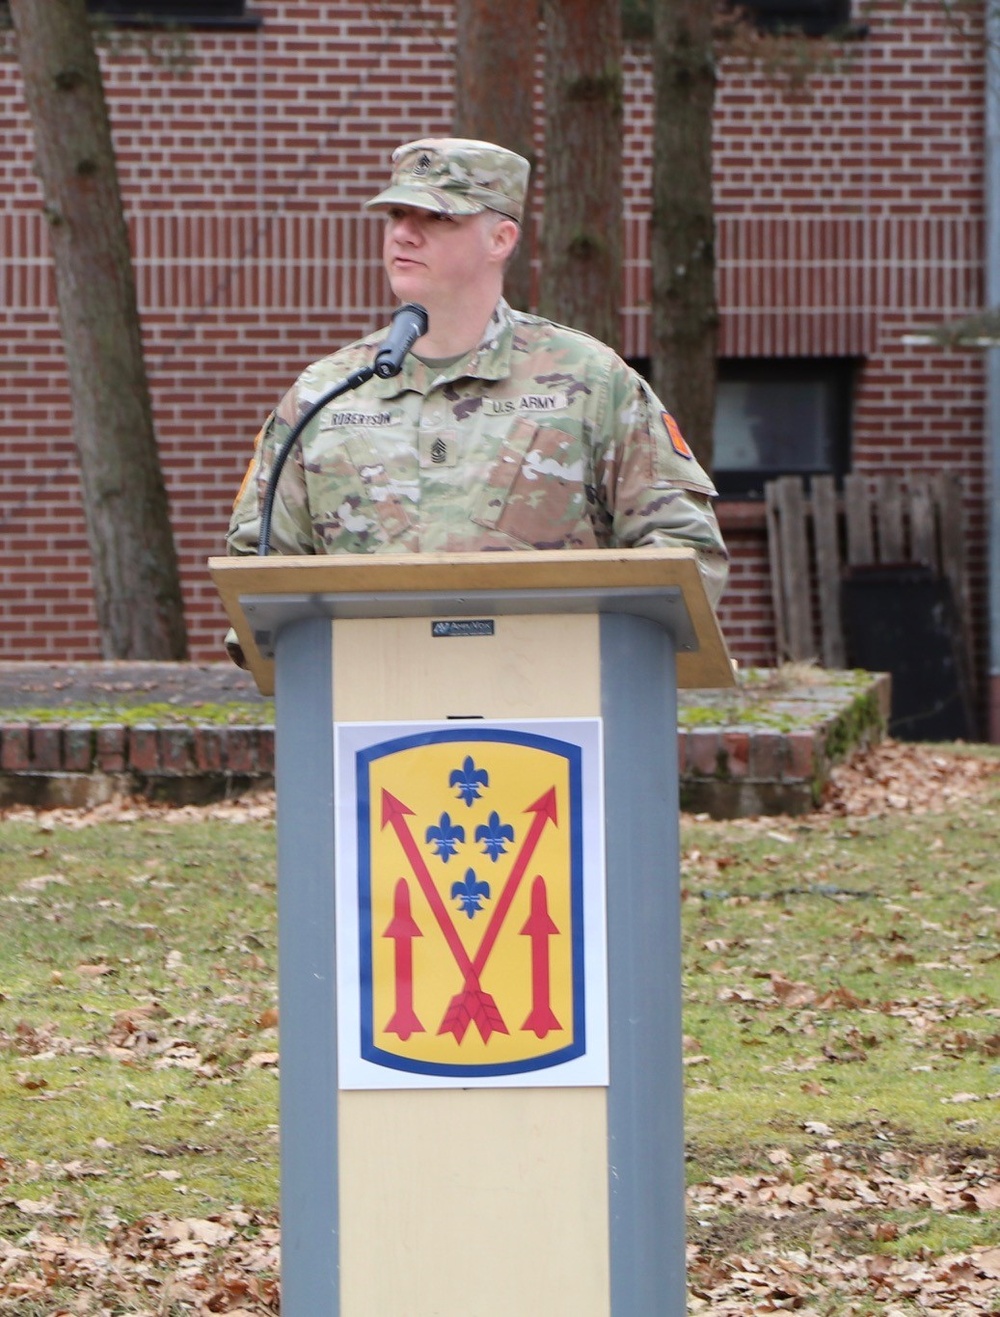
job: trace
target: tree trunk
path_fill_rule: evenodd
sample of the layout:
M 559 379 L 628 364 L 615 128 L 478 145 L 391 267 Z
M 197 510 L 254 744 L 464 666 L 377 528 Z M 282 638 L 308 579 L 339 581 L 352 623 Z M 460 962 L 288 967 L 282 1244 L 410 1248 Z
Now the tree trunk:
M 616 347 L 620 341 L 620 301 L 622 293 L 622 157 L 623 87 L 620 0 L 542 0 L 545 35 L 545 196 L 539 307 L 546 316 L 584 330 Z
M 653 189 L 651 227 L 653 385 L 668 409 L 673 413 L 703 468 L 712 470 L 718 312 L 715 288 L 714 223 L 712 193 L 712 118 L 716 80 L 713 50 L 713 5 L 705 0 L 658 0 L 654 7 L 653 72 L 654 82 Z
M 534 96 L 539 17 L 539 0 L 507 0 L 502 5 L 493 0 L 456 0 L 457 39 L 454 129 L 457 136 L 490 141 L 514 151 L 535 164 L 534 139 Z M 505 294 L 512 305 L 525 310 L 532 306 L 531 257 L 534 240 L 530 207 L 525 213 L 520 247 L 508 270 L 505 281 Z
M 184 659 L 187 647 L 180 583 L 145 371 L 131 258 L 100 71 L 84 0 L 10 0 L 26 99 L 33 123 L 36 159 L 50 230 L 63 341 L 69 376 L 102 653 L 105 658 Z

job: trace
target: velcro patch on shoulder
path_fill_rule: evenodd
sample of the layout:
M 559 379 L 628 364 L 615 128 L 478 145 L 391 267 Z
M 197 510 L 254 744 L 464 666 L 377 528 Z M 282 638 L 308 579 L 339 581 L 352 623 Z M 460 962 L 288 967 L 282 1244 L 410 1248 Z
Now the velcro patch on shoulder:
M 693 454 L 682 434 L 677 423 L 671 414 L 665 410 L 660 414 L 670 439 L 674 452 L 679 456 L 687 460 L 693 460 Z

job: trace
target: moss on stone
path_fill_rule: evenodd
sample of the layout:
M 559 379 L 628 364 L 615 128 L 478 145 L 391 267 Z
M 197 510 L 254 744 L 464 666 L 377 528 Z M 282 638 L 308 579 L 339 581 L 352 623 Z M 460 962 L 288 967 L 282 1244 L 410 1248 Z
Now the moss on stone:
M 98 703 L 49 707 L 0 707 L 0 723 L 117 725 L 256 726 L 274 724 L 274 707 L 271 701 L 264 702 L 179 704 L 154 702 L 144 704 Z

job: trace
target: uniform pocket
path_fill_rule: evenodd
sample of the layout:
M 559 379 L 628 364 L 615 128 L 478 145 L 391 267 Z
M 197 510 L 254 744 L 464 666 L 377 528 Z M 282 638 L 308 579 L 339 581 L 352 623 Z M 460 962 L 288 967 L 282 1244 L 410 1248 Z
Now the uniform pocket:
M 361 432 L 348 435 L 345 445 L 352 462 L 378 515 L 381 525 L 391 539 L 414 525 L 414 520 L 399 493 L 399 476 L 390 472 L 383 458 L 369 438 Z M 414 472 L 414 486 L 417 480 Z
M 379 544 L 396 538 L 412 526 L 412 518 L 399 493 L 400 483 L 398 474 L 388 470 L 385 461 L 369 438 L 361 431 L 338 429 L 321 430 L 306 456 L 306 475 L 310 512 L 315 535 L 327 551 L 370 551 Z
M 599 546 L 588 514 L 587 475 L 581 444 L 570 435 L 557 429 L 522 419 L 515 423 L 501 444 L 472 517 L 476 524 L 499 532 L 526 546 L 541 548 L 593 548 Z

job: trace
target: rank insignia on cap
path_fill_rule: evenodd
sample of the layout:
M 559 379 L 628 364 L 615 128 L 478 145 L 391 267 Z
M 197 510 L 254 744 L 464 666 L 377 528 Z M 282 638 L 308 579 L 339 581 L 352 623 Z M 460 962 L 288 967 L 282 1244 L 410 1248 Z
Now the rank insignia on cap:
M 674 452 L 679 456 L 687 460 L 693 460 L 694 455 L 682 434 L 675 420 L 669 412 L 663 411 L 661 415 L 671 441 Z
M 412 174 L 415 176 L 424 176 L 428 173 L 432 160 L 431 156 L 426 153 L 422 153 L 412 168 Z

